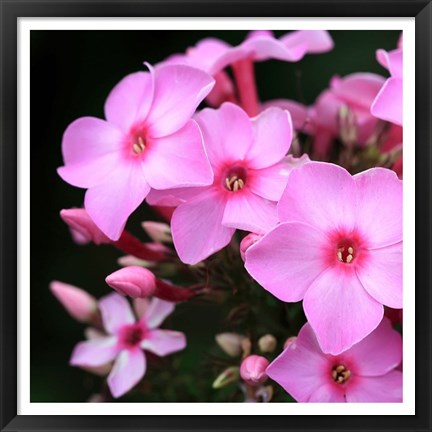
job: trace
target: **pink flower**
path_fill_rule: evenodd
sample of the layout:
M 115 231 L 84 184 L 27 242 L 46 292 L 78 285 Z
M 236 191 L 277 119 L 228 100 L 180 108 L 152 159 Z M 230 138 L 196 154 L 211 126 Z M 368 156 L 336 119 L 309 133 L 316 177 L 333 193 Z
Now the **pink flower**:
M 97 307 L 97 303 L 96 299 L 85 291 L 77 287 L 57 281 L 53 281 L 50 285 L 50 289 L 52 293 L 64 307 L 70 315 L 78 321 L 83 322 L 91 322 L 96 319 L 98 314 Z
M 212 75 L 216 74 L 232 63 L 248 58 L 258 62 L 273 59 L 294 62 L 301 60 L 307 53 L 323 53 L 331 50 L 334 45 L 330 35 L 327 31 L 319 30 L 303 30 L 288 33 L 278 39 L 274 37 L 272 31 L 252 31 L 240 45 L 233 47 L 227 43 L 216 38 L 208 38 L 201 41 L 195 46 L 187 49 L 186 54 L 177 54 L 168 58 L 166 62 L 177 64 L 187 64 L 201 69 Z
M 119 295 L 114 293 L 102 298 L 99 303 L 103 324 L 108 336 L 81 342 L 74 349 L 70 362 L 72 366 L 87 367 L 98 367 L 115 360 L 114 365 L 108 378 L 108 384 L 112 394 L 116 399 L 130 390 L 140 381 L 145 374 L 146 368 L 146 358 L 143 350 L 149 351 L 159 356 L 164 356 L 184 349 L 186 345 L 186 340 L 183 333 L 169 330 L 163 330 L 158 328 L 167 316 L 173 312 L 174 304 L 157 299 L 153 299 L 140 320 L 136 320 L 127 300 Z
M 371 109 L 371 113 L 376 117 L 393 123 L 402 126 L 403 122 L 403 51 L 401 47 L 397 49 L 389 52 L 382 50 L 377 50 L 377 59 L 379 63 L 389 71 L 391 76 L 387 79 L 373 102 Z
M 402 402 L 402 373 L 395 369 L 402 361 L 402 340 L 400 334 L 392 328 L 390 322 L 385 318 L 375 330 L 360 342 L 338 356 L 333 356 L 322 352 L 309 322 L 302 327 L 296 340 L 285 349 L 270 365 L 267 369 L 268 376 L 277 382 L 298 402 Z
M 382 168 L 374 168 L 353 176 L 337 165 L 319 162 L 311 162 L 293 171 L 288 178 L 288 184 L 278 205 L 278 212 L 281 224 L 274 228 L 246 251 L 246 269 L 262 286 L 282 301 L 291 302 L 303 301 L 303 308 L 323 351 L 336 355 L 360 341 L 377 327 L 383 317 L 383 305 L 398 309 L 402 308 L 402 184 L 393 171 Z
M 277 108 L 270 109 L 262 113 L 256 118 L 250 119 L 242 109 L 230 103 L 226 103 L 218 110 L 206 109 L 199 113 L 196 118 L 201 128 L 207 153 L 214 172 L 214 184 L 208 187 L 196 189 L 171 190 L 165 198 L 163 193 L 152 194 L 150 203 L 166 205 L 177 205 L 184 201 L 174 212 L 171 223 L 174 244 L 181 261 L 190 264 L 195 264 L 226 246 L 230 241 L 236 229 L 249 230 L 258 233 L 264 233 L 277 222 L 276 205 L 283 191 L 290 168 L 282 162 L 290 146 L 292 135 L 292 128 L 289 113 Z
M 240 375 L 243 380 L 247 383 L 254 386 L 261 384 L 267 380 L 266 368 L 268 367 L 269 361 L 264 357 L 257 355 L 251 355 L 242 360 L 240 368 Z
M 344 134 L 350 133 L 350 138 L 354 140 L 356 145 L 363 146 L 373 137 L 379 121 L 370 113 L 371 105 L 384 82 L 384 78 L 378 75 L 370 73 L 357 73 L 341 77 L 333 77 L 330 83 L 330 88 L 320 94 L 312 107 L 307 107 L 293 101 L 280 99 L 266 102 L 262 107 L 276 106 L 290 111 L 295 129 L 314 136 L 314 152 L 320 156 L 326 156 L 331 147 L 332 142 L 338 138 L 345 138 Z M 344 109 L 348 109 L 352 117 L 344 124 L 342 116 Z
M 160 64 L 185 64 L 196 67 L 209 73 L 215 78 L 216 84 L 206 101 L 211 105 L 217 107 L 225 101 L 236 102 L 239 97 L 242 107 L 252 116 L 258 115 L 258 98 L 253 70 L 253 62 L 274 59 L 292 62 L 297 62 L 307 54 L 327 52 L 333 48 L 333 42 L 328 32 L 319 30 L 310 31 L 293 31 L 276 40 L 271 31 L 252 31 L 240 45 L 233 47 L 224 41 L 214 38 L 208 38 L 201 41 L 195 46 L 187 49 L 186 54 L 175 54 Z M 231 65 L 237 86 L 237 91 L 228 74 L 223 69 Z
M 151 188 L 162 189 L 177 187 L 200 186 L 210 184 L 213 178 L 203 147 L 201 134 L 197 125 L 191 118 L 196 108 L 212 88 L 214 81 L 209 75 L 199 70 L 183 65 L 168 65 L 149 72 L 139 72 L 128 75 L 112 90 L 105 103 L 105 120 L 89 117 L 80 118 L 68 126 L 63 137 L 62 148 L 65 165 L 58 170 L 60 176 L 71 185 L 88 189 L 85 198 L 85 208 L 96 225 L 112 240 L 118 239 L 130 214 L 141 204 Z

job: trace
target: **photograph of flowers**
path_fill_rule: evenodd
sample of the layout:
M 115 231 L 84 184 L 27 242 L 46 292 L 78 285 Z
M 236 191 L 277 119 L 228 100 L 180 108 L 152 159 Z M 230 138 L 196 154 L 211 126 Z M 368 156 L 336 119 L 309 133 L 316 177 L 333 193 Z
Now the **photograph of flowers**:
M 402 82 L 403 32 L 396 30 L 235 30 L 33 30 L 30 35 L 31 193 L 30 402 L 191 402 L 310 403 L 403 402 L 402 333 L 402 184 Z

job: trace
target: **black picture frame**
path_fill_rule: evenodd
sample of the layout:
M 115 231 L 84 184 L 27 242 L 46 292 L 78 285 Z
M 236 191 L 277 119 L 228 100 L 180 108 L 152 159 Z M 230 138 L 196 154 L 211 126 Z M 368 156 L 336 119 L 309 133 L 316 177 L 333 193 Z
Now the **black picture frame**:
M 143 431 L 175 431 L 179 430 L 224 431 L 245 430 L 249 431 L 287 430 L 327 431 L 331 430 L 406 431 L 432 431 L 431 398 L 432 330 L 431 273 L 431 181 L 432 163 L 431 140 L 432 22 L 432 6 L 429 0 L 296 0 L 242 1 L 168 0 L 150 1 L 138 0 L 86 1 L 0 0 L 1 56 L 0 162 L 1 170 L 0 195 L 1 222 L 0 229 L 0 322 L 1 326 L 0 355 L 0 431 Z M 415 192 L 416 254 L 416 414 L 412 416 L 255 416 L 64 416 L 55 415 L 27 416 L 17 415 L 17 252 L 17 174 L 17 18 L 22 17 L 123 17 L 134 16 L 157 17 L 240 17 L 246 15 L 250 17 L 349 17 L 415 17 L 416 54 L 416 100 L 415 104 L 416 112 L 416 188 Z

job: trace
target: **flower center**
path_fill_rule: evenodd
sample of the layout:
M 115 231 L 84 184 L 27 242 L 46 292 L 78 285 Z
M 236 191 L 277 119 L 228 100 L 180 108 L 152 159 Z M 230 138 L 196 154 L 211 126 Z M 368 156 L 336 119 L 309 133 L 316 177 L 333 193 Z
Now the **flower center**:
M 134 154 L 139 155 L 142 153 L 146 146 L 145 147 L 145 142 L 144 138 L 140 135 L 136 135 L 132 141 L 132 150 Z
M 244 188 L 246 181 L 246 170 L 242 167 L 234 167 L 227 172 L 224 182 L 224 185 L 227 190 L 231 192 L 235 192 Z
M 336 255 L 338 260 L 341 262 L 349 264 L 354 260 L 355 256 L 355 251 L 352 245 L 347 244 L 343 244 L 338 246 Z
M 345 365 L 341 364 L 334 366 L 332 370 L 332 377 L 335 382 L 339 384 L 342 384 L 348 381 L 351 375 L 351 373 L 349 369 L 347 369 Z
M 145 333 L 145 331 L 141 324 L 132 324 L 134 325 L 127 326 L 122 329 L 121 339 L 124 344 L 128 346 L 133 347 L 137 345 L 143 340 Z

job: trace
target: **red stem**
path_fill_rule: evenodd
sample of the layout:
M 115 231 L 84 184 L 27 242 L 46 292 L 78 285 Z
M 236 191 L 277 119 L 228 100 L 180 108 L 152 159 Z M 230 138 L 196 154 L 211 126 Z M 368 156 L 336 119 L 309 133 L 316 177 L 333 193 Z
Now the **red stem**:
M 254 65 L 251 58 L 247 58 L 233 63 L 232 67 L 239 95 L 240 104 L 250 117 L 256 116 L 259 112 L 259 102 L 254 71 Z
M 132 255 L 139 259 L 151 261 L 163 261 L 167 259 L 166 255 L 160 252 L 152 250 L 139 240 L 127 231 L 124 231 L 118 241 L 112 242 L 112 244 L 120 250 L 127 254 Z
M 156 282 L 156 289 L 154 295 L 159 298 L 163 300 L 174 302 L 179 302 L 186 301 L 194 297 L 199 294 L 199 291 L 194 291 L 190 289 L 185 288 L 181 288 L 170 285 L 158 279 Z

